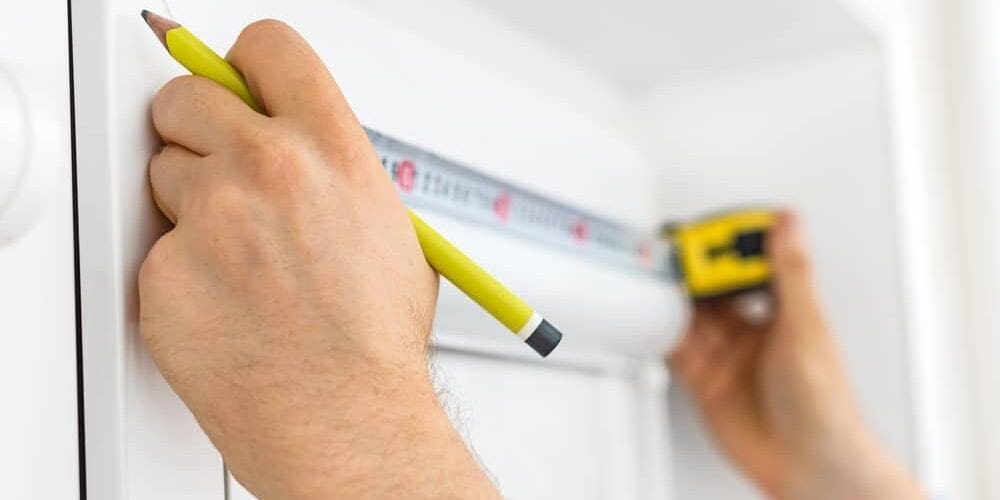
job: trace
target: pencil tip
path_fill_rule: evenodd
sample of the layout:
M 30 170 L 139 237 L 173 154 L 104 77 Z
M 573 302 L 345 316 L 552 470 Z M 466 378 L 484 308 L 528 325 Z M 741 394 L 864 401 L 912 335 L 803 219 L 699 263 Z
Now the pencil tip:
M 166 46 L 166 32 L 174 28 L 179 27 L 178 23 L 158 15 L 148 10 L 144 9 L 141 12 L 141 16 L 146 23 L 153 31 L 164 46 Z

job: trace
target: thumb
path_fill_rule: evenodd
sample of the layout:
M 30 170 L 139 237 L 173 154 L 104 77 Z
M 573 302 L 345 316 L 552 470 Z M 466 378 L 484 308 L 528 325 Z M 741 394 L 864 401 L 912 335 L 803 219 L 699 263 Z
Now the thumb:
M 774 226 L 769 233 L 766 244 L 773 275 L 773 290 L 780 312 L 793 313 L 815 310 L 817 301 L 814 288 L 809 255 L 802 235 L 798 216 L 794 212 L 784 211 L 779 214 Z

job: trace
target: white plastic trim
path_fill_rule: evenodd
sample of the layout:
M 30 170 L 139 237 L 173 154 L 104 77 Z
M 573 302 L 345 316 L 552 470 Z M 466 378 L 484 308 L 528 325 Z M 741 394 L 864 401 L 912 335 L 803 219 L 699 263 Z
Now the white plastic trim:
M 36 135 L 39 131 L 33 115 L 45 112 L 29 105 L 29 98 L 24 86 L 4 61 L 0 61 L 0 111 L 0 162 L 0 246 L 8 245 L 29 231 L 41 210 L 45 196 L 43 190 L 46 171 L 50 169 L 50 163 L 38 159 Z

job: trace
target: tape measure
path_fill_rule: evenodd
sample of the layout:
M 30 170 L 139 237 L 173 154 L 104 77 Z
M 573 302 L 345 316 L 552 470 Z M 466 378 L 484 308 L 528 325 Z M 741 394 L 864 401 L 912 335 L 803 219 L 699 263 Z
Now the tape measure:
M 689 296 L 695 300 L 706 300 L 764 288 L 771 282 L 771 269 L 765 251 L 766 234 L 775 223 L 775 211 L 766 209 L 744 209 L 715 214 L 695 221 L 664 226 L 663 236 L 674 244 L 674 261 L 680 280 Z
M 711 298 L 766 286 L 770 279 L 770 270 L 763 252 L 764 235 L 773 222 L 773 212 L 759 209 L 728 212 L 690 222 L 669 225 L 662 235 L 650 235 L 523 189 L 366 127 L 369 138 L 404 202 L 412 208 L 426 209 L 565 251 L 574 255 L 659 280 L 680 284 L 693 299 Z
M 376 131 L 366 128 L 369 138 L 404 202 L 410 207 L 427 209 L 479 225 L 488 227 L 540 244 L 570 252 L 574 255 L 661 280 L 674 281 L 675 277 L 670 255 L 670 245 L 657 236 L 644 233 L 533 193 Z

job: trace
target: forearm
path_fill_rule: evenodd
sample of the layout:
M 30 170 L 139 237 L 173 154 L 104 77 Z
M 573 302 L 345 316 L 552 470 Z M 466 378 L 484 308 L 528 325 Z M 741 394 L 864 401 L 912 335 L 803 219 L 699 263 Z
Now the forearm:
M 275 427 L 281 435 L 271 435 L 258 453 L 251 454 L 262 464 L 250 466 L 253 471 L 270 470 L 274 477 L 261 484 L 276 485 L 276 490 L 254 491 L 251 486 L 259 477 L 249 477 L 251 491 L 263 499 L 276 498 L 316 499 L 349 498 L 500 498 L 499 494 L 452 425 L 424 372 L 405 376 L 377 373 L 369 375 L 356 374 L 338 385 L 338 403 L 320 410 L 321 419 L 281 416 L 282 424 Z M 305 413 L 314 412 L 304 407 Z
M 787 500 L 920 500 L 926 497 L 912 477 L 873 440 L 864 440 L 853 443 L 847 441 L 847 446 L 829 455 L 805 462 L 803 467 L 790 477 L 790 482 L 778 497 Z
M 333 471 L 309 498 L 320 500 L 332 498 L 401 498 L 424 499 L 475 498 L 500 498 L 499 494 L 452 425 L 436 397 L 429 391 L 419 397 L 386 402 L 404 411 L 393 412 L 393 418 L 360 428 L 357 437 L 350 444 L 352 450 L 333 458 L 326 470 Z

